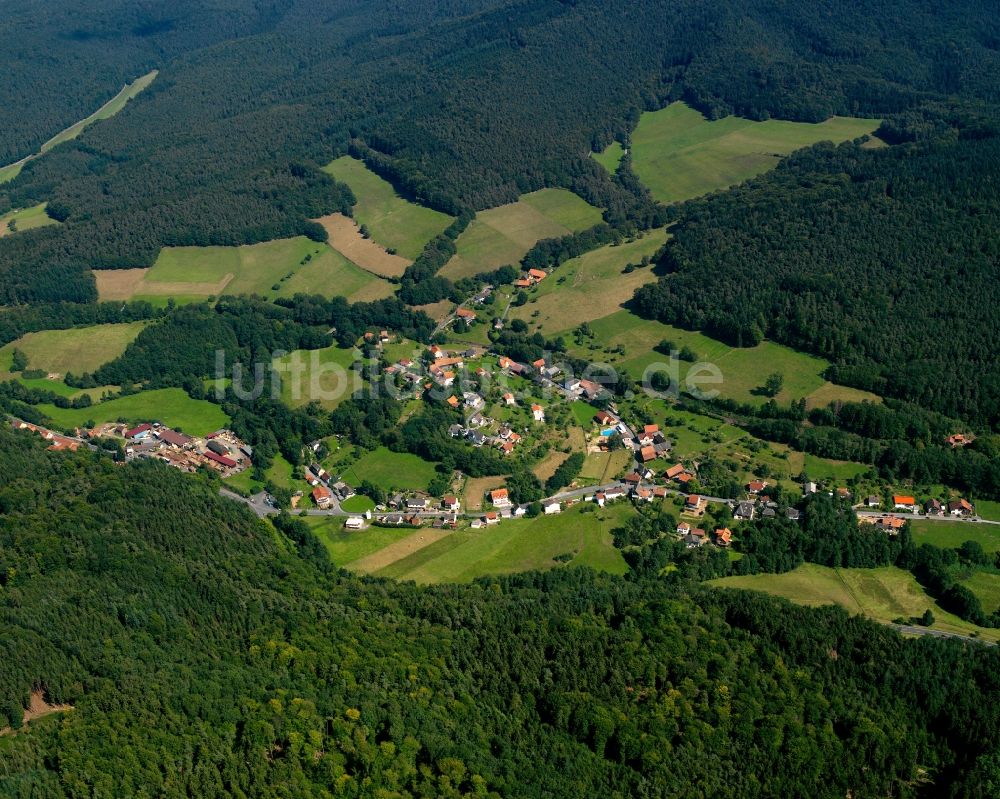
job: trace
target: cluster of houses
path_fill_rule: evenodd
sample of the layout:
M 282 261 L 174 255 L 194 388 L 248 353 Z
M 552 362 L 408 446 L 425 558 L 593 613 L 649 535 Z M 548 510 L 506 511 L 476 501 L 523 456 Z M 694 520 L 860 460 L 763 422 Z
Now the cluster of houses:
M 524 275 L 520 278 L 514 281 L 514 287 L 523 289 L 530 288 L 536 285 L 545 279 L 549 274 L 543 270 L 532 268 L 525 271 Z
M 312 488 L 311 496 L 316 507 L 322 509 L 329 509 L 335 501 L 342 502 L 356 495 L 354 489 L 343 481 L 336 480 L 319 464 L 314 463 L 304 469 L 304 476 L 306 481 Z
M 733 532 L 727 527 L 714 529 L 710 537 L 705 529 L 691 526 L 688 522 L 683 521 L 678 524 L 675 532 L 683 543 L 690 549 L 702 546 L 710 541 L 716 545 L 725 548 L 731 546 Z
M 80 445 L 79 441 L 59 434 L 46 428 L 20 420 L 14 420 L 12 424 L 15 430 L 23 430 L 35 433 L 45 440 L 49 442 L 48 450 L 53 451 L 76 451 Z

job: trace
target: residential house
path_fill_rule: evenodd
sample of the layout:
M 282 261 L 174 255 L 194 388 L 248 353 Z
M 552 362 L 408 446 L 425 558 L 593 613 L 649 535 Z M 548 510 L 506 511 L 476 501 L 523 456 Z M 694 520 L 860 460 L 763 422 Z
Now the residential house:
M 490 492 L 490 500 L 494 507 L 509 507 L 511 503 L 508 490 L 505 488 L 498 488 L 500 489 L 495 489 Z
M 799 510 L 794 508 L 787 508 L 786 511 L 786 517 L 791 521 L 799 521 L 801 515 Z
M 881 503 L 881 498 L 876 495 L 870 495 L 865 501 L 866 507 L 871 508 L 876 508 L 880 507 Z
M 633 494 L 634 498 L 638 501 L 647 502 L 651 502 L 653 498 L 653 493 L 652 489 L 640 486 L 636 488 Z
M 669 480 L 676 480 L 681 474 L 685 473 L 685 467 L 679 463 L 668 468 L 664 473 L 664 477 Z
M 752 495 L 758 495 L 767 488 L 768 484 L 766 481 L 752 480 L 746 486 L 748 493 Z
M 536 422 L 545 422 L 545 413 L 543 407 L 534 403 L 531 407 L 531 410 L 533 418 Z
M 464 392 L 463 397 L 465 406 L 473 410 L 480 410 L 485 404 L 485 400 L 478 393 L 472 392 Z
M 312 492 L 312 499 L 317 507 L 323 509 L 330 507 L 333 500 L 333 495 L 331 489 L 321 485 L 315 487 Z
M 125 438 L 134 441 L 140 441 L 148 439 L 152 434 L 153 429 L 151 424 L 145 423 L 125 432 Z
M 459 499 L 453 495 L 445 495 L 441 502 L 442 508 L 452 512 L 459 512 L 461 504 Z
M 626 496 L 627 492 L 625 488 L 618 486 L 613 487 L 605 490 L 604 494 L 605 494 L 606 501 L 611 502 Z
M 598 425 L 605 426 L 613 425 L 615 422 L 615 418 L 605 411 L 599 411 L 594 415 L 594 420 Z
M 557 514 L 561 512 L 561 503 L 555 500 L 543 503 L 543 512 L 547 515 Z
M 641 475 L 634 471 L 625 475 L 623 479 L 626 484 L 633 487 L 638 485 L 642 480 Z
M 469 309 L 463 308 L 459 308 L 456 312 L 456 316 L 461 319 L 467 322 L 475 320 L 476 316 L 475 312 Z
M 657 453 L 655 447 L 651 446 L 643 446 L 640 451 L 640 457 L 643 463 L 647 463 L 656 459 L 657 457 Z
M 926 514 L 932 516 L 938 516 L 943 515 L 944 510 L 941 502 L 936 499 L 931 499 L 926 505 Z
M 968 517 L 974 514 L 974 507 L 968 501 L 961 497 L 960 499 L 952 501 L 948 503 L 948 513 L 953 516 L 962 517 Z
M 599 491 L 594 494 L 593 501 L 600 507 L 604 507 L 607 499 L 605 492 Z
M 805 482 L 803 488 L 803 493 L 806 495 L 812 495 L 818 493 L 818 486 L 816 482 Z
M 513 282 L 514 287 L 523 289 L 532 287 L 534 284 L 531 280 L 523 278 L 519 278 Z
M 696 513 L 700 513 L 704 511 L 707 506 L 707 501 L 702 497 L 698 495 L 688 495 L 685 501 L 685 511 Z
M 406 499 L 406 510 L 413 513 L 426 511 L 430 503 L 430 499 L 423 497 L 414 497 Z
M 533 268 L 526 271 L 529 277 L 533 279 L 537 282 L 539 282 L 543 280 L 547 277 L 547 273 L 542 270 Z
M 449 406 L 454 409 L 459 409 L 460 403 L 456 395 L 452 395 L 445 401 Z
M 755 515 L 755 508 L 752 502 L 738 502 L 734 512 L 734 518 L 742 520 L 752 520 Z
M 731 544 L 732 536 L 732 531 L 727 527 L 725 528 L 717 528 L 714 532 L 715 543 L 721 547 L 727 547 Z
M 484 514 L 482 518 L 483 522 L 488 526 L 494 525 L 500 523 L 500 517 L 498 513 L 494 511 L 491 511 Z
M 682 521 L 678 524 L 676 529 L 676 533 L 683 536 L 689 534 L 692 528 L 690 524 Z
M 954 448 L 966 446 L 974 441 L 974 436 L 959 433 L 948 436 L 945 440 L 947 444 Z
M 364 522 L 363 517 L 357 516 L 350 516 L 345 520 L 344 527 L 349 530 L 358 530 L 362 529 Z
M 503 402 L 506 406 L 511 407 L 516 405 L 516 401 L 514 395 L 510 392 L 505 392 L 502 397 Z
M 900 510 L 915 513 L 919 513 L 919 506 L 913 496 L 905 495 L 893 495 L 893 505 L 895 510 Z

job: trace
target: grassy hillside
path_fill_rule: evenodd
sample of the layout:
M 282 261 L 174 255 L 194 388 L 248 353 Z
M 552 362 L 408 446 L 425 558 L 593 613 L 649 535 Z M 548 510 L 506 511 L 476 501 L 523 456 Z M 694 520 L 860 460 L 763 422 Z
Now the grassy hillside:
M 44 331 L 27 334 L 0 349 L 0 372 L 10 372 L 12 351 L 17 348 L 27 356 L 29 369 L 39 369 L 62 375 L 69 372 L 79 375 L 85 372 L 91 372 L 120 356 L 145 326 L 144 322 L 98 325 L 89 327 Z
M 511 318 L 521 318 L 536 326 L 547 335 L 569 329 L 585 320 L 599 319 L 616 311 L 632 297 L 637 287 L 656 279 L 651 267 L 640 268 L 626 274 L 622 271 L 627 264 L 638 264 L 644 256 L 653 256 L 668 239 L 665 230 L 654 230 L 633 241 L 616 246 L 606 246 L 565 262 L 548 278 L 531 291 L 528 303 L 523 306 L 511 309 Z
M 355 567 L 365 572 L 376 565 L 375 574 L 421 583 L 466 582 L 481 576 L 561 567 L 565 564 L 588 567 L 621 575 L 628 570 L 619 552 L 612 544 L 610 530 L 634 512 L 629 505 L 620 505 L 595 513 L 581 513 L 579 507 L 566 510 L 561 514 L 529 520 L 507 520 L 494 527 L 460 531 L 436 537 L 425 530 L 411 534 L 417 539 L 412 543 L 425 546 L 397 547 L 399 558 L 389 562 L 375 554 L 355 563 Z
M 601 221 L 601 212 L 571 192 L 561 189 L 544 189 L 524 195 L 516 202 L 479 212 L 473 221 L 457 240 L 457 253 L 440 272 L 441 276 L 454 280 L 491 270 L 506 264 L 517 264 L 534 244 L 542 239 L 560 237 L 573 231 L 586 229 Z
M 337 180 L 350 186 L 357 199 L 353 214 L 358 223 L 368 228 L 374 241 L 389 249 L 394 249 L 402 256 L 412 261 L 418 257 L 425 244 L 444 230 L 452 222 L 452 217 L 437 211 L 406 201 L 397 194 L 391 184 L 369 170 L 363 162 L 347 155 L 333 161 L 322 169 Z
M 880 120 L 833 117 L 821 123 L 805 123 L 780 120 L 754 121 L 735 116 L 709 121 L 701 113 L 681 102 L 676 102 L 659 111 L 643 113 L 632 136 L 632 168 L 658 201 L 678 202 L 734 185 L 773 168 L 782 156 L 820 141 L 829 140 L 838 143 L 872 133 L 880 125 Z M 601 157 L 607 167 L 617 153 L 614 145 Z
M 799 604 L 811 606 L 830 604 L 840 605 L 853 614 L 860 614 L 885 624 L 899 617 L 906 618 L 922 615 L 925 610 L 931 609 L 935 617 L 934 629 L 965 634 L 976 633 L 988 640 L 998 640 L 1000 631 L 976 627 L 941 609 L 923 590 L 911 574 L 894 567 L 867 569 L 833 569 L 812 564 L 804 564 L 793 571 L 781 574 L 763 574 L 715 579 L 708 584 L 718 587 L 750 589 L 784 597 Z
M 40 411 L 53 420 L 56 425 L 65 429 L 81 426 L 91 420 L 98 424 L 122 420 L 129 422 L 157 421 L 193 435 L 204 435 L 225 426 L 230 421 L 219 405 L 202 400 L 193 400 L 180 387 L 145 391 L 81 409 L 63 409 L 47 404 L 37 406 Z

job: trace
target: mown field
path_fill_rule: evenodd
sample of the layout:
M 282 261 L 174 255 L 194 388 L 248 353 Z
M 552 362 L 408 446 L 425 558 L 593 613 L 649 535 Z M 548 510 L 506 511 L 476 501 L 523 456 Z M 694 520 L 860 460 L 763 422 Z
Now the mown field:
M 494 527 L 435 535 L 429 529 L 410 532 L 410 546 L 397 546 L 399 558 L 387 563 L 378 557 L 379 550 L 371 550 L 354 564 L 360 571 L 367 571 L 366 565 L 377 565 L 376 575 L 423 583 L 466 582 L 481 576 L 554 568 L 564 565 L 584 566 L 623 575 L 627 568 L 619 552 L 613 546 L 609 532 L 635 511 L 628 505 L 620 504 L 595 513 L 582 513 L 579 507 L 564 510 L 562 514 L 529 520 L 507 520 Z
M 14 210 L 0 216 L 0 237 L 16 232 L 26 231 L 36 228 L 59 223 L 47 215 L 46 210 L 47 203 L 43 203 L 27 208 Z
M 837 603 L 853 614 L 860 614 L 886 624 L 897 618 L 908 618 L 921 615 L 929 608 L 935 616 L 934 629 L 965 634 L 976 633 L 989 640 L 1000 639 L 1000 631 L 976 627 L 941 609 L 923 590 L 912 575 L 895 567 L 886 567 L 871 569 L 834 569 L 805 563 L 793 571 L 782 574 L 766 574 L 721 578 L 707 583 L 717 587 L 750 589 L 784 597 L 799 604 L 813 606 Z
M 412 261 L 416 259 L 427 242 L 444 231 L 454 219 L 446 214 L 409 202 L 398 195 L 390 183 L 369 170 L 363 162 L 349 156 L 343 156 L 328 164 L 323 170 L 351 188 L 357 200 L 354 210 L 354 216 L 358 223 L 367 226 L 373 240 L 387 249 L 394 249 L 402 256 Z
M 541 239 L 557 237 L 593 226 L 602 220 L 601 212 L 570 191 L 562 189 L 544 189 L 522 196 L 517 202 L 480 212 L 456 242 L 457 253 L 440 272 L 441 276 L 454 280 L 492 270 L 506 264 L 517 265 L 531 247 Z
M 39 153 L 16 163 L 0 168 L 0 184 L 13 180 L 20 172 L 26 162 L 47 152 L 56 146 L 79 136 L 82 131 L 95 122 L 109 118 L 120 112 L 130 100 L 151 84 L 158 74 L 158 70 L 154 70 L 125 86 L 116 95 L 91 115 L 60 132 L 44 143 L 41 147 Z
M 365 479 L 386 490 L 424 490 L 435 475 L 435 465 L 413 454 L 393 452 L 384 447 L 380 447 L 365 454 L 344 473 L 344 478 L 350 485 L 357 485 Z
M 881 120 L 833 117 L 819 124 L 772 120 L 760 122 L 732 116 L 713 121 L 681 102 L 676 102 L 659 111 L 644 113 L 632 135 L 632 161 L 634 171 L 660 202 L 678 202 L 737 184 L 773 168 L 782 157 L 802 148 L 824 140 L 843 142 L 874 132 Z M 611 163 L 617 151 L 606 151 L 601 160 Z
M 229 418 L 218 405 L 202 400 L 194 400 L 178 387 L 145 391 L 80 409 L 62 409 L 50 404 L 37 405 L 38 410 L 53 420 L 56 426 L 67 429 L 82 426 L 89 421 L 99 424 L 121 420 L 131 423 L 147 421 L 157 421 L 196 436 L 205 435 L 229 424 Z
M 376 299 L 388 296 L 395 290 L 391 285 L 357 266 L 328 246 L 300 236 L 243 246 L 178 247 L 164 248 L 151 269 L 119 270 L 100 270 L 95 273 L 99 295 L 104 300 L 146 299 L 155 303 L 171 297 L 180 302 L 201 300 L 226 294 L 255 294 L 272 299 L 297 293 L 313 293 L 328 296 L 344 296 L 352 301 Z
M 606 246 L 567 261 L 529 293 L 528 304 L 511 309 L 510 317 L 524 319 L 546 334 L 570 329 L 584 320 L 598 319 L 620 310 L 623 303 L 631 299 L 637 288 L 656 279 L 652 266 L 638 268 L 627 274 L 622 271 L 629 264 L 639 264 L 644 256 L 652 257 L 668 240 L 664 229 L 648 231 L 644 236 L 617 246 Z
M 30 333 L 0 348 L 0 373 L 9 374 L 13 350 L 18 349 L 27 356 L 29 369 L 40 369 L 61 375 L 71 372 L 77 375 L 92 371 L 120 356 L 145 326 L 145 322 L 101 325 L 63 330 L 53 330 Z
M 572 343 L 572 328 L 563 332 L 571 354 L 594 361 L 605 362 L 639 379 L 650 365 L 668 364 L 668 357 L 654 349 L 664 340 L 673 342 L 678 349 L 686 346 L 693 350 L 700 362 L 714 365 L 721 373 L 721 382 L 700 382 L 702 390 L 719 392 L 719 396 L 753 404 L 762 404 L 768 399 L 760 391 L 768 375 L 777 372 L 784 376 L 784 386 L 776 398 L 781 404 L 800 398 L 809 398 L 820 391 L 826 403 L 836 398 L 847 400 L 857 398 L 857 392 L 831 384 L 821 376 L 829 364 L 825 360 L 770 342 L 764 342 L 752 348 L 734 348 L 700 333 L 688 331 L 654 321 L 641 319 L 627 310 L 621 310 L 590 322 L 593 338 L 578 347 Z M 693 365 L 682 361 L 677 363 L 677 374 L 683 385 Z
M 966 541 L 976 541 L 988 552 L 1000 552 L 1000 525 L 990 525 L 959 521 L 935 521 L 925 519 L 910 521 L 914 542 L 920 544 L 926 543 L 942 548 L 950 549 L 959 547 Z
M 598 153 L 592 153 L 592 157 L 606 169 L 609 173 L 614 174 L 617 170 L 624 155 L 624 150 L 622 146 L 619 142 L 615 141 L 602 152 Z

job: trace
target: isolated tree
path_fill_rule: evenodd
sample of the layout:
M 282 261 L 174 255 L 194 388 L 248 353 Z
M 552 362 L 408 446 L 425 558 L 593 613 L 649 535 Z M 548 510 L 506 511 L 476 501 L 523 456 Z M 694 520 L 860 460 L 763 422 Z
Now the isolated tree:
M 11 372 L 21 372 L 28 367 L 28 359 L 25 353 L 19 349 L 15 348 L 12 352 L 11 357 Z
M 768 376 L 763 387 L 764 394 L 769 397 L 775 397 L 782 390 L 784 382 L 783 374 L 775 372 Z

